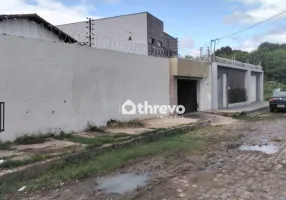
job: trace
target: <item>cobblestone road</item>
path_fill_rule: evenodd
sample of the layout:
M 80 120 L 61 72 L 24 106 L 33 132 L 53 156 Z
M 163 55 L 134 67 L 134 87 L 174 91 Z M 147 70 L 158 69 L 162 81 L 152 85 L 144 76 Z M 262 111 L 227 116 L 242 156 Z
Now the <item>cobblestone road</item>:
M 201 182 L 195 182 L 200 179 L 200 174 L 195 180 L 190 174 L 182 177 L 174 177 L 170 184 L 175 188 L 176 192 L 167 198 L 162 198 L 165 200 L 174 199 L 197 200 L 246 200 L 250 199 L 255 200 L 261 199 L 270 200 L 286 200 L 286 119 L 284 118 L 279 120 L 253 123 L 249 131 L 245 130 L 244 134 L 243 143 L 249 145 L 261 145 L 266 142 L 266 146 L 273 142 L 279 149 L 277 153 L 271 154 L 269 155 L 262 152 L 252 151 L 242 151 L 238 150 L 231 152 L 227 155 L 221 157 L 227 157 L 224 164 L 221 169 L 218 169 L 211 172 L 202 172 L 206 178 L 206 180 Z

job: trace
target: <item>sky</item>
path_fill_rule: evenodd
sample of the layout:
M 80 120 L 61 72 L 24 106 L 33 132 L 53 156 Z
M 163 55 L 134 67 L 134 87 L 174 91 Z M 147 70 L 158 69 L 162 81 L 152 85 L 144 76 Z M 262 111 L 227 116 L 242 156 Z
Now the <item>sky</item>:
M 204 52 L 210 44 L 210 40 L 223 37 L 230 34 L 262 21 L 286 10 L 286 5 L 285 0 L 188 0 L 91 0 L 6 0 L 5 3 L 0 4 L 0 14 L 7 14 L 37 13 L 46 20 L 56 25 L 86 20 L 87 16 L 95 19 L 100 18 L 147 11 L 163 21 L 165 31 L 171 35 L 179 38 L 179 50 L 181 54 L 198 55 L 200 47 L 204 47 Z M 286 43 L 286 13 L 278 17 L 249 30 L 228 38 L 222 39 L 217 42 L 216 47 L 229 46 L 235 49 L 239 49 L 247 51 L 255 50 L 259 44 L 263 42 Z

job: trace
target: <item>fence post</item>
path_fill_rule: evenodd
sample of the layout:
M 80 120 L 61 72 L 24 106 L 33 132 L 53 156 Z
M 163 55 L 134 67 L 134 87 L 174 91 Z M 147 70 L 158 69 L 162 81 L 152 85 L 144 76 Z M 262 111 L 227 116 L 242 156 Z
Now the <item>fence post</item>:
M 6 131 L 5 130 L 5 102 L 0 102 L 0 132 Z

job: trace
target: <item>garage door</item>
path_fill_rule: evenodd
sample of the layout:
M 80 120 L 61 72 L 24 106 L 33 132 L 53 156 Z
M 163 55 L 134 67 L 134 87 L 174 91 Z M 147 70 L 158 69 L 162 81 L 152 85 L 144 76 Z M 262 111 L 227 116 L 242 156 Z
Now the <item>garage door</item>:
M 197 111 L 197 106 L 198 108 L 197 101 L 197 81 L 195 80 L 189 80 L 179 79 L 177 80 L 178 94 L 178 105 L 183 105 L 185 108 L 185 113 L 188 113 Z
M 257 100 L 257 95 L 256 97 L 257 91 L 257 77 L 255 76 L 251 76 L 251 81 L 250 96 L 250 101 L 252 102 L 256 102 Z

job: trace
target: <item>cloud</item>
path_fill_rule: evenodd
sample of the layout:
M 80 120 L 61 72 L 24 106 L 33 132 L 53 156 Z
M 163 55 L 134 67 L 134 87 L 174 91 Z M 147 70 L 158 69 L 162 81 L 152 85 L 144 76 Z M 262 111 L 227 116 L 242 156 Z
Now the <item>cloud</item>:
M 183 37 L 179 39 L 179 48 L 182 49 L 189 49 L 193 48 L 195 43 L 194 44 L 194 40 L 190 37 Z
M 105 0 L 106 4 L 107 3 L 113 4 L 120 3 L 120 0 Z
M 256 49 L 260 44 L 264 42 L 279 43 L 286 43 L 286 26 L 282 27 L 276 28 L 264 33 L 260 34 L 253 35 L 253 36 L 247 39 L 242 37 L 238 37 L 232 38 L 234 40 L 239 43 L 241 43 L 234 49 L 239 49 L 247 51 L 252 51 Z
M 256 23 L 262 21 L 280 13 L 286 10 L 286 5 L 285 0 L 227 0 L 231 2 L 236 2 L 250 8 L 248 10 L 239 12 L 235 12 L 228 16 L 226 16 L 225 21 L 227 23 L 250 24 Z M 286 18 L 286 13 L 278 17 L 276 18 L 279 19 Z
M 88 4 L 83 0 L 78 3 L 79 4 L 73 5 L 67 5 L 62 2 L 58 0 L 9 0 L 4 3 L 0 4 L 0 14 L 21 14 L 36 13 L 48 21 L 55 25 L 69 23 L 73 22 L 82 21 L 86 19 L 86 17 L 99 18 L 98 16 L 93 16 L 89 14 L 96 8 Z
M 184 56 L 185 55 L 190 55 L 195 56 L 199 55 L 199 50 L 196 50 L 194 49 L 195 43 L 192 37 L 190 37 L 186 36 L 188 37 L 183 37 L 179 39 L 178 46 L 179 50 L 179 54 Z

